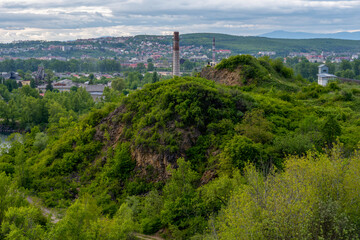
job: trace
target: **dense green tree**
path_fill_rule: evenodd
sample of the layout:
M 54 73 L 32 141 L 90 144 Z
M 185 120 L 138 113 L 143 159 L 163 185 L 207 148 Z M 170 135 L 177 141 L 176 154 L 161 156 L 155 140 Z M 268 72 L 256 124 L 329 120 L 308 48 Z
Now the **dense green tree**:
M 89 84 L 94 84 L 95 80 L 95 77 L 93 73 L 90 73 L 88 79 L 89 77 Z
M 42 214 L 41 210 L 33 206 L 28 206 L 26 207 L 12 207 L 7 210 L 4 221 L 2 224 L 1 229 L 2 235 L 6 237 L 4 238 L 10 240 L 27 239 L 33 239 L 40 240 L 44 239 L 47 226 L 46 227 L 47 222 L 46 218 Z
M 256 144 L 248 138 L 244 136 L 239 135 L 235 135 L 225 146 L 223 152 L 221 156 L 221 164 L 224 170 L 231 171 L 233 166 L 242 169 L 247 162 L 259 162 L 261 158 L 261 152 L 260 145 Z
M 295 73 L 300 74 L 302 77 L 307 79 L 311 81 L 315 81 L 317 78 L 318 69 L 317 64 L 313 64 L 309 62 L 306 58 L 302 58 L 302 59 L 299 63 L 295 65 Z
M 340 64 L 340 70 L 344 71 L 348 70 L 352 70 L 352 68 L 351 63 L 347 60 L 342 60 L 342 62 Z
M 100 218 L 100 214 L 101 210 L 97 206 L 95 200 L 90 196 L 85 196 L 82 198 L 77 200 L 72 206 L 67 209 L 65 217 L 60 221 L 59 221 L 49 234 L 49 238 L 54 239 L 85 239 L 89 239 L 88 235 L 91 231 L 94 224 Z
M 326 142 L 330 147 L 335 142 L 337 137 L 341 135 L 341 127 L 337 120 L 332 116 L 331 115 L 327 117 L 323 124 L 322 129 L 321 127 L 321 132 L 323 136 L 324 142 Z
M 144 63 L 138 63 L 136 67 L 136 70 L 139 72 L 145 72 L 146 68 Z
M 356 78 L 355 77 L 355 72 L 354 74 L 353 70 L 349 69 L 347 69 L 341 73 L 341 77 L 352 79 Z
M 29 80 L 33 79 L 31 73 L 32 72 L 28 70 L 28 72 L 27 70 L 24 76 L 24 80 Z
M 187 233 L 183 233 L 180 235 L 192 234 L 202 229 L 204 223 L 203 218 L 201 215 L 203 211 L 200 199 L 196 191 L 196 182 L 199 178 L 198 174 L 191 169 L 190 163 L 181 158 L 177 160 L 178 166 L 177 170 L 168 169 L 171 173 L 172 176 L 170 180 L 165 186 L 163 190 L 164 192 L 164 209 L 161 211 L 162 223 L 168 226 L 174 230 L 179 229 L 187 229 Z
M 34 79 L 31 79 L 30 82 L 30 87 L 32 88 L 36 88 L 36 83 Z
M 161 218 L 161 211 L 163 207 L 163 200 L 162 198 L 156 190 L 149 192 L 144 199 L 141 214 L 140 212 L 141 220 L 141 225 L 142 231 L 146 234 L 151 234 L 155 233 L 162 227 Z
M 360 60 L 358 59 L 354 59 L 353 63 L 352 64 L 352 69 L 354 73 L 356 76 L 360 75 Z
M 14 91 L 13 90 L 18 88 L 18 83 L 17 85 L 16 80 L 10 79 L 4 81 L 4 85 L 6 86 L 9 91 L 10 92 Z
M 218 218 L 218 230 L 217 235 L 219 239 L 285 239 L 289 238 L 302 239 L 350 239 L 358 237 L 358 232 L 353 228 L 358 224 L 352 221 L 356 219 L 347 215 L 349 208 L 356 209 L 359 199 L 353 195 L 354 189 L 358 188 L 359 181 L 352 177 L 357 174 L 358 156 L 347 159 L 342 158 L 339 146 L 334 148 L 328 155 L 319 155 L 311 153 L 303 157 L 289 157 L 286 163 L 285 171 L 277 173 L 265 179 L 262 175 L 257 172 L 253 166 L 247 166 L 245 173 L 247 184 L 238 188 L 232 195 L 231 199 Z M 355 209 L 354 215 L 359 216 Z M 348 204 L 351 200 L 352 204 Z
M 153 71 L 152 78 L 151 82 L 154 83 L 158 82 L 159 81 L 159 77 L 156 71 L 154 73 Z
M 193 62 L 188 61 L 190 60 L 185 60 L 183 64 L 182 63 L 182 67 L 185 69 L 183 70 L 190 71 L 194 68 L 196 64 Z
M 22 79 L 24 79 L 25 75 L 25 73 L 22 69 L 18 69 L 17 72 Z
M 9 106 L 5 101 L 1 100 L 0 101 L 0 119 L 1 119 L 6 123 L 4 124 L 8 124 L 9 122 L 10 116 L 10 114 L 9 110 L 10 112 Z
M 147 67 L 147 71 L 153 71 L 154 69 L 154 64 L 151 62 L 149 62 Z
M 5 85 L 1 84 L 0 85 L 0 94 L 1 98 L 0 99 L 2 99 L 7 102 L 8 101 L 10 100 L 10 94 L 8 89 Z
M 52 81 L 50 80 L 48 80 L 47 83 L 46 87 L 46 91 L 53 91 L 54 87 L 53 89 Z
M 256 142 L 267 143 L 271 141 L 273 137 L 273 135 L 270 130 L 271 130 L 271 124 L 264 116 L 264 114 L 262 110 L 253 110 L 255 111 L 247 112 L 245 115 L 242 124 L 239 124 L 235 129 L 249 138 Z
M 126 86 L 126 84 L 124 80 L 125 79 L 119 78 L 115 78 L 117 79 L 113 79 L 111 83 L 111 86 L 113 89 L 121 92 Z
M 23 195 L 18 191 L 16 183 L 8 176 L 6 176 L 5 172 L 1 172 L 0 175 L 0 226 L 5 220 L 7 211 L 12 207 L 20 207 L 25 206 L 27 205 Z

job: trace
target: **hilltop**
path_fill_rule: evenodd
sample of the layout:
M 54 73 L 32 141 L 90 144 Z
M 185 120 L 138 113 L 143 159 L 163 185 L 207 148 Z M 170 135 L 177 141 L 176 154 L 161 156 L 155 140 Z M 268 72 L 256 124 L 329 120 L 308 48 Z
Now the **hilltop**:
M 240 55 L 236 56 L 233 56 L 223 60 L 213 68 L 209 67 L 203 68 L 200 74 L 201 77 L 223 84 L 230 86 L 248 86 L 250 85 L 260 87 L 275 87 L 280 90 L 284 90 L 293 91 L 299 88 L 299 82 L 294 80 L 290 81 L 288 79 L 294 79 L 294 73 L 292 69 L 287 67 L 279 60 L 271 60 L 268 58 L 261 58 L 257 59 L 249 55 Z
M 274 32 L 264 33 L 266 34 L 261 34 L 260 37 L 274 38 L 291 39 L 309 39 L 320 38 L 335 39 L 354 40 L 360 40 L 360 33 L 359 31 L 351 32 L 347 32 L 327 33 L 316 33 L 298 32 L 278 31 L 272 31 Z

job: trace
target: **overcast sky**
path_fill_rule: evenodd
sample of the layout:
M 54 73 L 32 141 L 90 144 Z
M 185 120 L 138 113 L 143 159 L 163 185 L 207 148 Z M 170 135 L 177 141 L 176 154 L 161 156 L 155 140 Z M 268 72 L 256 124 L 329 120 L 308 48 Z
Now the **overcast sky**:
M 0 0 L 0 42 L 10 42 L 16 40 L 72 40 L 80 38 L 85 38 L 105 36 L 122 36 L 144 34 L 169 34 L 175 30 L 180 31 L 180 34 L 199 32 L 226 33 L 236 35 L 258 35 L 276 30 L 297 31 L 303 31 L 317 33 L 330 33 L 342 31 L 360 31 L 360 0 L 347 0 L 343 1 L 329 0 L 228 0 L 150 0 L 65 0 Z

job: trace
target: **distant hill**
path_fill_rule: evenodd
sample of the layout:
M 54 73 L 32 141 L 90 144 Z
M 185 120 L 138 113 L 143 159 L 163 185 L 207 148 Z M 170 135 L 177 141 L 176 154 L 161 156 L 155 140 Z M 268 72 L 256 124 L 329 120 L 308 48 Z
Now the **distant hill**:
M 259 35 L 261 37 L 273 38 L 292 39 L 305 39 L 326 38 L 335 39 L 354 40 L 360 40 L 360 31 L 354 32 L 347 32 L 329 33 L 325 34 L 317 33 L 297 32 L 293 32 L 283 31 L 279 30 L 281 31 L 275 31 Z
M 302 39 L 292 39 L 274 38 L 255 36 L 241 36 L 213 33 L 194 33 L 190 34 L 180 34 L 180 46 L 190 46 L 203 47 L 202 54 L 211 54 L 212 40 L 214 36 L 216 40 L 216 49 L 224 49 L 231 50 L 231 55 L 244 54 L 256 54 L 261 51 L 274 51 L 278 57 L 285 57 L 291 52 L 310 52 L 314 51 L 319 53 L 322 51 L 340 53 L 356 53 L 360 52 L 360 40 L 352 40 L 324 38 Z M 99 40 L 97 41 L 84 39 L 81 42 L 75 41 L 62 42 L 58 41 L 28 41 L 4 44 L 0 44 L 0 55 L 4 56 L 19 57 L 40 57 L 49 55 L 70 58 L 72 57 L 79 58 L 84 55 L 94 57 L 114 57 L 119 55 L 116 52 L 108 50 L 112 48 L 122 48 L 129 52 L 136 51 L 137 47 L 145 40 L 148 42 L 164 44 L 159 51 L 168 52 L 172 43 L 172 35 L 165 36 L 159 35 L 138 35 L 129 38 L 123 43 Z M 62 51 L 61 48 L 50 48 L 56 46 L 68 46 L 72 49 L 68 51 Z M 92 46 L 92 49 L 84 48 L 75 48 L 79 44 Z M 149 47 L 148 51 L 153 51 Z M 360 31 L 358 34 L 360 39 Z
M 270 38 L 254 36 L 239 36 L 223 34 L 209 33 L 196 33 L 192 34 L 184 34 L 180 36 L 180 45 L 201 45 L 210 49 L 212 45 L 212 38 L 215 37 L 216 41 L 216 49 L 228 49 L 233 51 L 233 53 L 253 54 L 262 51 L 275 51 L 280 56 L 285 56 L 290 52 L 308 52 L 315 51 L 319 52 L 324 51 L 341 53 L 342 52 L 360 52 L 360 41 L 358 40 L 327 39 L 323 38 L 319 39 L 288 39 Z

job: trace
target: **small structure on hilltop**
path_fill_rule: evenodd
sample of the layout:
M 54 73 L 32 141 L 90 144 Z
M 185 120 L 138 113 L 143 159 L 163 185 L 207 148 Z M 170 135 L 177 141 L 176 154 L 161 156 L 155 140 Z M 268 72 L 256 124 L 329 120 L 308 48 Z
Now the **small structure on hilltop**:
M 326 86 L 329 80 L 332 80 L 337 79 L 337 76 L 333 75 L 334 74 L 329 74 L 329 70 L 327 66 L 325 64 L 321 64 L 318 68 L 319 70 L 317 75 L 318 77 L 318 84 L 322 86 Z

